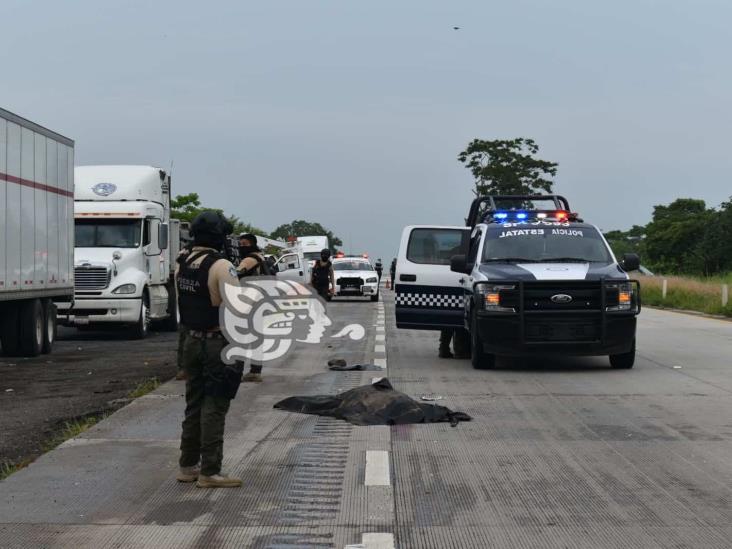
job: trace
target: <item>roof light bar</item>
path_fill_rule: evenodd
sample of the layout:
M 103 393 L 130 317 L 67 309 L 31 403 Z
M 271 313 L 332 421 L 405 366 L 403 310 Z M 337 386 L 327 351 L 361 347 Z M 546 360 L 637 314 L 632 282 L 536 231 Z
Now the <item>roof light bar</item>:
M 531 211 L 501 211 L 487 212 L 485 217 L 488 222 L 492 221 L 497 222 L 505 221 L 512 219 L 522 221 L 532 219 L 538 219 L 542 220 L 546 219 L 560 221 L 580 221 L 577 213 L 564 210 L 553 210 Z

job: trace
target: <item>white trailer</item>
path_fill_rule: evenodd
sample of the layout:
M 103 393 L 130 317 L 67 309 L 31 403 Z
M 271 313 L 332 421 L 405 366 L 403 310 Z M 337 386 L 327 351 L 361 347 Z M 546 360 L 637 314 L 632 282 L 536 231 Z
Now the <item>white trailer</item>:
M 180 223 L 176 220 L 170 225 L 170 176 L 162 169 L 150 166 L 85 166 L 76 168 L 75 217 L 76 246 L 75 251 L 75 297 L 73 306 L 59 307 L 59 319 L 63 324 L 72 326 L 117 325 L 130 327 L 133 337 L 145 338 L 152 321 L 164 321 L 169 329 L 176 329 L 178 316 L 173 274 L 173 266 L 180 238 Z
M 0 338 L 4 354 L 14 356 L 34 356 L 51 351 L 56 333 L 56 307 L 70 304 L 73 299 L 73 241 L 74 141 L 0 108 L 0 244 Z

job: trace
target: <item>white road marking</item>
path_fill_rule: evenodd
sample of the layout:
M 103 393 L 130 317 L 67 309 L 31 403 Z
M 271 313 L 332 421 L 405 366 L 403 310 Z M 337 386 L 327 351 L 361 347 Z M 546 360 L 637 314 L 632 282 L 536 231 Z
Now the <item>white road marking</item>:
M 378 341 L 385 341 L 385 334 L 378 334 L 375 336 L 375 340 Z
M 366 451 L 365 482 L 365 486 L 390 486 L 389 451 Z
M 381 344 L 377 344 L 376 346 L 375 344 L 374 351 L 376 353 L 380 353 L 384 354 L 386 352 L 385 345 Z
M 364 533 L 362 537 L 362 546 L 366 549 L 394 549 L 395 547 L 394 535 L 391 533 Z
M 379 332 L 383 332 L 385 330 L 384 326 L 377 325 L 376 327 L 376 331 Z
M 373 364 L 383 369 L 387 369 L 387 359 L 385 358 L 374 358 L 373 360 Z
M 375 384 L 376 383 L 382 379 L 384 378 L 382 377 L 373 377 L 371 381 L 371 384 Z

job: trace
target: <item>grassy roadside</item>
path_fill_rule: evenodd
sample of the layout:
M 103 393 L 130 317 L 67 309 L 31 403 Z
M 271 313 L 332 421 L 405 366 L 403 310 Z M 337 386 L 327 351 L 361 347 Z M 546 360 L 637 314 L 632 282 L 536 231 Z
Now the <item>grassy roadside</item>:
M 110 415 L 113 411 L 106 411 L 75 419 L 64 422 L 56 432 L 43 444 L 42 452 L 46 453 L 57 447 L 64 442 L 83 433 Z M 133 390 L 128 393 L 128 398 L 132 400 L 143 396 L 154 390 L 160 386 L 161 382 L 156 376 L 142 381 Z M 35 458 L 29 458 L 19 462 L 0 461 L 0 481 L 1 481 L 33 462 Z
M 657 276 L 653 277 L 640 277 L 642 301 L 646 305 L 679 309 L 732 317 L 732 298 L 726 306 L 722 306 L 722 284 L 728 284 L 732 293 L 732 276 L 703 279 L 699 279 L 675 276 Z M 662 289 L 664 279 L 667 280 L 667 296 L 663 298 Z
M 108 416 L 108 413 L 104 413 L 94 414 L 86 417 L 64 422 L 60 429 L 50 438 L 43 444 L 43 453 L 47 453 L 66 441 L 81 434 L 89 429 Z M 4 461 L 0 464 L 0 481 L 6 478 L 17 471 L 27 466 L 35 460 L 30 458 L 23 461 L 16 463 Z

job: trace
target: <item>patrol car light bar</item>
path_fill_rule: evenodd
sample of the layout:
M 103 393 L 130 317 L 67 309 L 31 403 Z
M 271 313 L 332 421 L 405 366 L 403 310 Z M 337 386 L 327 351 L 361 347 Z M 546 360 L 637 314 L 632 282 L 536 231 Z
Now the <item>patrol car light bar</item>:
M 511 220 L 524 221 L 530 219 L 565 221 L 579 221 L 577 212 L 569 212 L 565 210 L 530 210 L 524 211 L 520 210 L 518 211 L 492 211 L 485 214 L 485 221 L 504 222 Z

